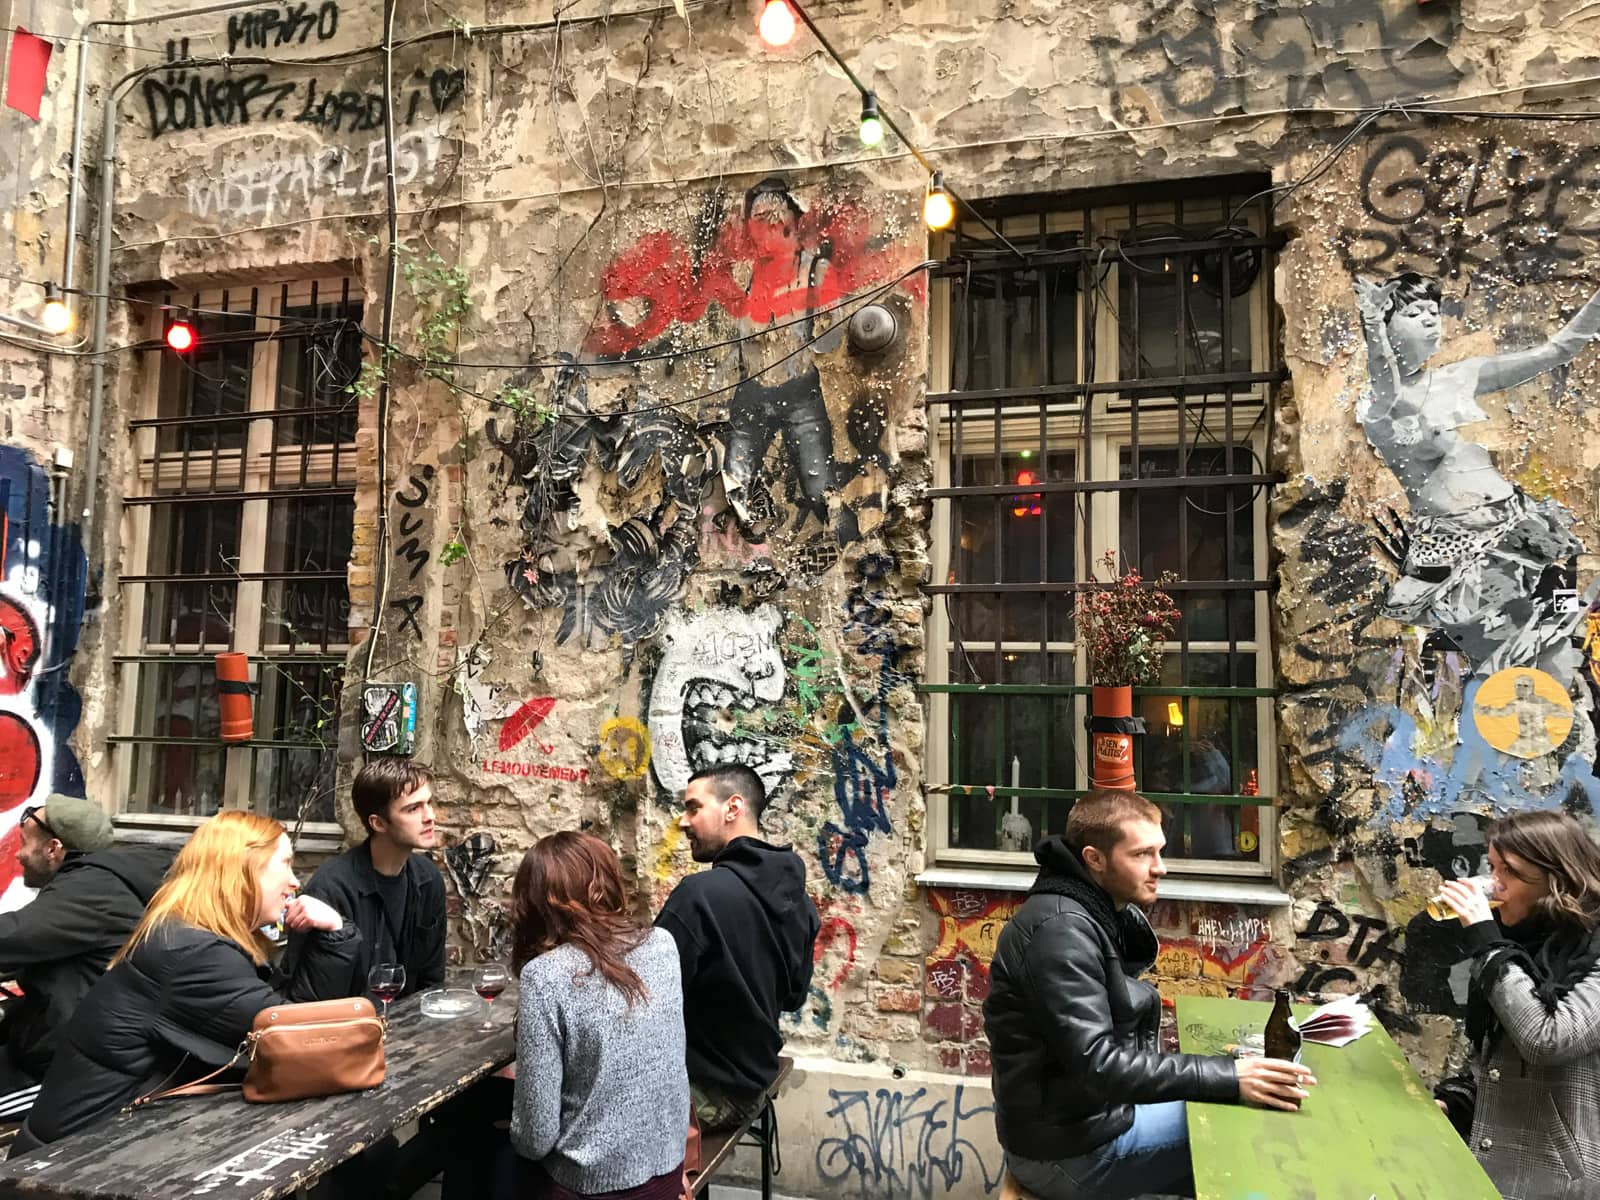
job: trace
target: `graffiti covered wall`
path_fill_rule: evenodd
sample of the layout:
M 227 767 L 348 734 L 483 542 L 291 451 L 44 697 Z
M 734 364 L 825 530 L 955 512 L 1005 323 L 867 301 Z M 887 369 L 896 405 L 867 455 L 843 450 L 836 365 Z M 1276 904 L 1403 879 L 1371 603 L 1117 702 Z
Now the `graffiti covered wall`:
M 328 1 L 173 18 L 137 52 L 152 70 L 127 93 L 118 189 L 116 286 L 349 275 L 361 282 L 369 356 L 380 330 L 387 178 L 382 125 L 394 116 L 397 223 L 407 247 L 382 475 L 375 400 L 356 395 L 358 494 L 349 578 L 354 672 L 375 644 L 372 689 L 343 710 L 342 764 L 406 747 L 437 770 L 457 956 L 505 954 L 507 885 L 523 850 L 539 835 L 579 825 L 608 838 L 652 907 L 693 867 L 675 823 L 687 775 L 707 762 L 748 762 L 769 785 L 768 837 L 799 849 L 822 920 L 810 996 L 784 1029 L 803 1066 L 785 1113 L 786 1191 L 900 1198 L 992 1195 L 998 1184 L 981 1014 L 996 937 L 1021 898 L 1017 889 L 915 886 L 930 851 L 923 705 L 932 538 L 929 380 L 941 347 L 923 260 L 939 252 L 918 221 L 925 180 L 897 150 L 862 155 L 858 98 L 803 41 L 780 53 L 759 47 L 741 10 L 509 4 L 480 15 L 400 7 L 391 95 L 376 74 L 377 10 Z M 1596 278 L 1595 150 L 1557 127 L 1390 117 L 1359 134 L 1327 174 L 1278 205 L 1287 243 L 1273 290 L 1291 376 L 1275 419 L 1277 599 L 1285 907 L 1185 900 L 1156 908 L 1163 994 L 1366 991 L 1425 1070 L 1442 1061 L 1463 994 L 1450 931 L 1419 914 L 1438 878 L 1481 870 L 1484 820 L 1506 805 L 1592 808 L 1600 610 L 1593 611 L 1595 349 L 1581 342 Z M 919 145 L 948 145 L 952 177 L 972 197 L 1044 196 L 1262 171 L 1282 185 L 1318 166 L 1355 119 L 1284 117 L 1292 106 L 1347 108 L 1540 84 L 1586 74 L 1600 15 L 1560 3 L 1421 5 L 1381 0 L 1154 0 L 1099 8 L 845 5 L 825 18 Z M 894 331 L 886 347 L 852 336 L 852 318 L 871 304 Z M 143 336 L 116 308 L 117 336 Z
M 1295 223 L 1318 234 L 1293 241 L 1280 266 L 1280 286 L 1319 276 L 1312 303 L 1286 310 L 1286 345 L 1295 379 L 1295 406 L 1281 430 L 1291 478 L 1277 500 L 1275 530 L 1289 602 L 1279 604 L 1284 752 L 1298 802 L 1285 821 L 1284 849 L 1297 896 L 1298 946 L 1320 946 L 1303 983 L 1383 985 L 1413 1013 L 1459 1014 L 1465 992 L 1453 931 L 1419 913 L 1440 879 L 1484 872 L 1484 823 L 1504 811 L 1561 807 L 1591 820 L 1600 790 L 1595 753 L 1596 507 L 1593 394 L 1600 385 L 1600 205 L 1592 194 L 1600 164 L 1594 146 L 1554 125 L 1482 122 L 1466 127 L 1372 134 L 1325 181 L 1294 198 Z

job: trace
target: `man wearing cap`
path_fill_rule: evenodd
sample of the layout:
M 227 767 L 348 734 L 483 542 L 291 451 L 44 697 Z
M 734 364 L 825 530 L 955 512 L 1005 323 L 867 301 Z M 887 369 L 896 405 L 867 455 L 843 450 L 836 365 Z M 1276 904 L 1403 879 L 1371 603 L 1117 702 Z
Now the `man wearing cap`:
M 176 854 L 175 847 L 139 844 L 114 847 L 111 822 L 101 807 L 86 799 L 51 794 L 43 805 L 24 808 L 19 823 L 21 843 L 16 855 L 26 887 L 40 889 L 32 901 L 16 911 L 0 914 L 0 979 L 15 979 L 24 996 L 0 1024 L 0 1124 L 31 1104 L 31 1098 L 55 1051 L 55 1034 L 130 935 Z

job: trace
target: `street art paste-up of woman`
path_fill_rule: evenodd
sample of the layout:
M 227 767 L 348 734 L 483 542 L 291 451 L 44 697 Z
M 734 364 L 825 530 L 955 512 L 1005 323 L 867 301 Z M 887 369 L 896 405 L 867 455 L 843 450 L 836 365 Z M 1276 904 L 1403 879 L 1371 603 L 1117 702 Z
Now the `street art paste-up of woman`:
M 1573 514 L 1555 499 L 1534 500 L 1496 470 L 1487 447 L 1460 436 L 1459 428 L 1488 419 L 1476 398 L 1522 384 L 1573 360 L 1600 331 L 1600 292 L 1590 299 L 1561 331 L 1539 347 L 1427 367 L 1441 345 L 1440 288 L 1436 280 L 1409 271 L 1382 283 L 1358 278 L 1354 283 L 1368 354 L 1371 396 L 1358 406 L 1357 416 L 1372 446 L 1402 486 L 1411 507 L 1410 522 L 1398 546 L 1401 571 L 1383 606 L 1387 617 L 1444 632 L 1472 661 L 1479 677 L 1510 666 L 1541 667 L 1566 683 L 1581 659 L 1570 640 L 1586 605 L 1558 613 L 1554 596 L 1563 564 L 1584 549 L 1572 532 Z

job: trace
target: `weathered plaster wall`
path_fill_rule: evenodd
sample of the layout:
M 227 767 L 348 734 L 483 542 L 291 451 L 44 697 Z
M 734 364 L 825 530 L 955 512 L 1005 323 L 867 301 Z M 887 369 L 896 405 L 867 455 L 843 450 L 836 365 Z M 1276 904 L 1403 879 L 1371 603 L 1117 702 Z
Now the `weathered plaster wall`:
M 414 256 L 463 271 L 470 310 L 445 336 L 450 385 L 397 364 L 381 480 L 375 402 L 361 400 L 360 489 L 350 578 L 354 637 L 380 619 L 373 680 L 419 686 L 418 755 L 437 769 L 463 953 L 504 951 L 504 889 L 526 844 L 579 822 L 612 840 L 653 905 L 690 865 L 671 823 L 689 766 L 730 755 L 752 761 L 775 786 L 768 833 L 803 853 L 823 921 L 812 997 L 786 1027 L 805 1068 L 785 1102 L 786 1189 L 820 1195 L 978 1196 L 994 1189 L 999 1161 L 988 1116 L 981 1011 L 995 939 L 1018 895 L 915 887 L 926 856 L 921 704 L 928 539 L 927 316 L 920 172 L 902 156 L 861 152 L 854 95 L 803 35 L 781 53 L 759 47 L 747 5 L 715 3 L 595 19 L 599 5 L 514 35 L 483 27 L 550 19 L 540 4 L 401 11 L 397 49 L 395 107 L 401 234 Z M 1589 805 L 1594 744 L 1583 668 L 1566 675 L 1579 713 L 1554 751 L 1523 759 L 1474 738 L 1472 666 L 1379 612 L 1398 570 L 1377 552 L 1375 519 L 1407 526 L 1408 501 L 1357 421 L 1368 376 L 1350 275 L 1415 267 L 1443 273 L 1448 342 L 1440 360 L 1537 341 L 1595 286 L 1594 151 L 1582 128 L 1389 117 L 1363 131 L 1325 177 L 1278 208 L 1290 234 L 1275 285 L 1288 367 L 1273 462 L 1288 478 L 1273 505 L 1286 814 L 1281 835 L 1293 909 L 1167 902 L 1156 910 L 1166 994 L 1289 985 L 1305 993 L 1369 988 L 1424 1072 L 1442 1063 L 1458 999 L 1448 986 L 1448 932 L 1415 916 L 1439 875 L 1477 869 L 1483 816 L 1504 803 Z M 1600 14 L 1562 3 L 1419 5 L 1391 0 L 1116 4 L 1096 10 L 1019 2 L 979 17 L 968 4 L 864 2 L 815 13 L 909 131 L 975 197 L 1052 192 L 1254 170 L 1296 180 L 1349 131 L 1353 120 L 1281 112 L 1463 95 L 1492 108 L 1543 98 L 1486 94 L 1594 75 Z M 130 65 L 190 62 L 133 82 L 119 130 L 118 285 L 355 273 L 375 333 L 384 283 L 382 108 L 375 12 L 334 1 L 185 19 L 145 32 Z M 1593 547 L 1594 484 L 1584 401 L 1594 351 L 1570 370 L 1482 402 L 1489 419 L 1461 433 L 1490 447 L 1499 472 L 1575 513 L 1574 537 Z M 880 288 L 901 329 L 889 351 L 855 353 L 831 304 Z M 396 327 L 408 355 L 441 293 L 402 280 Z M 363 731 L 353 691 L 344 707 L 343 757 L 354 760 Z M 772 434 L 746 459 L 739 428 Z M 760 366 L 772 392 L 736 386 Z M 221 53 L 274 60 L 208 66 Z M 138 336 L 121 309 L 115 337 Z

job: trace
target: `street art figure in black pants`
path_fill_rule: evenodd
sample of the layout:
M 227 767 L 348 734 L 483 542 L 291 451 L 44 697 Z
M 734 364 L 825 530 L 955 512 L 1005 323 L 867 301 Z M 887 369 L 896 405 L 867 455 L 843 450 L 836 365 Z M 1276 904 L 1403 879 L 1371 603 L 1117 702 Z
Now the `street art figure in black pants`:
M 810 249 L 801 243 L 802 210 L 782 179 L 774 177 L 760 181 L 747 192 L 744 200 L 745 232 L 750 244 L 751 277 L 746 289 L 749 302 L 741 322 L 742 332 L 766 335 L 738 343 L 740 378 L 731 401 L 723 480 L 729 503 L 747 536 L 764 539 L 771 515 L 760 512 L 760 470 L 775 436 L 782 432 L 786 457 L 807 510 L 826 526 L 828 516 L 826 495 L 835 482 L 833 433 L 812 351 L 817 339 L 815 298 L 829 264 L 832 249 L 826 240 Z M 776 312 L 796 290 L 804 290 L 803 321 L 777 328 Z
M 1384 615 L 1444 633 L 1471 659 L 1479 676 L 1513 665 L 1538 667 L 1567 680 L 1579 662 L 1570 637 L 1584 613 L 1582 604 L 1558 612 L 1555 597 L 1566 561 L 1584 550 L 1572 530 L 1574 515 L 1555 499 L 1533 499 L 1498 472 L 1486 447 L 1460 435 L 1461 427 L 1488 419 L 1476 398 L 1519 385 L 1573 360 L 1600 332 L 1600 293 L 1550 340 L 1534 348 L 1427 367 L 1441 345 L 1440 288 L 1437 281 L 1409 271 L 1382 283 L 1357 279 L 1355 285 L 1368 356 L 1372 395 L 1358 406 L 1357 416 L 1370 443 L 1403 487 L 1411 508 L 1409 525 L 1392 540 L 1401 573 L 1385 600 Z

